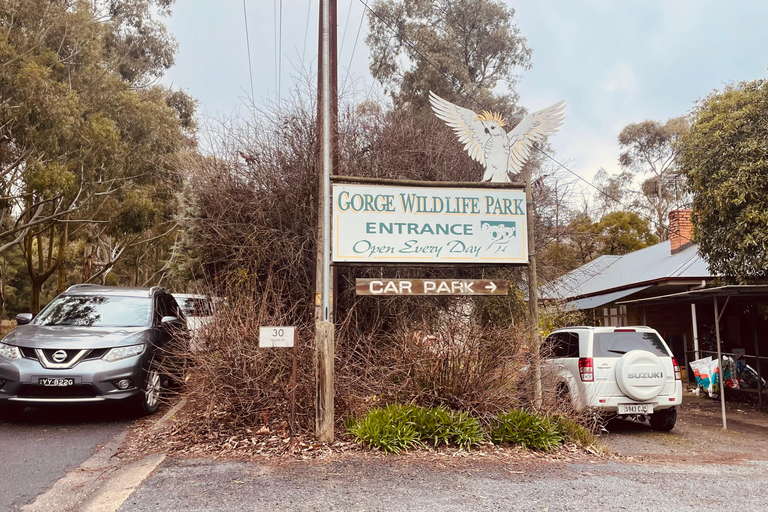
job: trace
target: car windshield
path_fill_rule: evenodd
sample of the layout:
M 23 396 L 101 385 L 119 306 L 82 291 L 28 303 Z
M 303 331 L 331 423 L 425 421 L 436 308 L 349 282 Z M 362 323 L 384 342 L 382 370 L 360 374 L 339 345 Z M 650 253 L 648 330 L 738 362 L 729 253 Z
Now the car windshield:
M 593 345 L 593 357 L 619 357 L 628 352 L 634 350 L 642 350 L 653 353 L 658 356 L 667 356 L 669 355 L 663 342 L 656 333 L 648 332 L 635 332 L 622 331 L 618 332 L 595 333 Z
M 52 326 L 122 327 L 141 327 L 150 325 L 151 299 L 148 297 L 100 296 L 90 296 L 75 295 L 71 296 L 61 296 L 57 298 L 46 307 L 35 320 L 34 324 Z

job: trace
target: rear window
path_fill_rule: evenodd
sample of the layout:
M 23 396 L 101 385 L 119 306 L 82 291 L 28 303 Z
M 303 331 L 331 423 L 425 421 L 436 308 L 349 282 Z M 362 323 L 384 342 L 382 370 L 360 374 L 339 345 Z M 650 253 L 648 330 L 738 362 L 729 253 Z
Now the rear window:
M 593 357 L 620 357 L 624 354 L 633 350 L 642 350 L 653 353 L 658 356 L 669 356 L 663 342 L 656 333 L 649 332 L 609 332 L 605 333 L 595 333 L 593 344 Z

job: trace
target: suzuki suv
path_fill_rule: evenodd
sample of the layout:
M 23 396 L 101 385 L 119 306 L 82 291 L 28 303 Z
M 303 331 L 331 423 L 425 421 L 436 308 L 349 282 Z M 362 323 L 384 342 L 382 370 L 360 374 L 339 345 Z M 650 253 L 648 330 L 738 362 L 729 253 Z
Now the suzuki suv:
M 18 327 L 0 341 L 0 415 L 9 416 L 20 413 L 25 407 L 102 402 L 130 401 L 138 413 L 149 414 L 157 410 L 161 393 L 168 380 L 163 373 L 165 358 L 173 338 L 186 332 L 185 320 L 174 298 L 164 288 L 125 288 L 83 284 L 73 286 L 55 298 L 35 317 L 27 313 L 16 315 Z
M 667 431 L 673 429 L 677 418 L 677 408 L 682 402 L 682 386 L 680 368 L 667 345 L 657 331 L 648 327 L 570 327 L 556 330 L 549 335 L 542 346 L 543 367 L 542 376 L 556 392 L 558 397 L 569 401 L 576 410 L 591 410 L 624 416 L 646 417 L 654 430 Z

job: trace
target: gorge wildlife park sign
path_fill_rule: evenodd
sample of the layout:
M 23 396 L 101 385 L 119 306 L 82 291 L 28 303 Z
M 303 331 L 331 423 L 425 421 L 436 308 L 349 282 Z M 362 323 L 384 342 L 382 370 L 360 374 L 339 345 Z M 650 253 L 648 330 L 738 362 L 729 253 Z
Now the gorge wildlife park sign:
M 379 265 L 390 263 L 429 264 L 524 264 L 528 262 L 525 192 L 518 189 L 496 188 L 471 188 L 421 187 L 357 184 L 333 184 L 333 262 L 338 263 L 354 263 Z

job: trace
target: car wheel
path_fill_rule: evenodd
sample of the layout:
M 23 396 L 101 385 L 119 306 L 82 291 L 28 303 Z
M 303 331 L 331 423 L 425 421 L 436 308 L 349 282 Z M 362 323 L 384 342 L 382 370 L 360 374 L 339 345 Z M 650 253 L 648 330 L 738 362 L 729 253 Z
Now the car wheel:
M 163 389 L 167 383 L 161 371 L 160 366 L 153 357 L 148 364 L 144 379 L 139 396 L 138 408 L 137 412 L 141 415 L 147 415 L 155 413 L 159 407 L 161 399 L 163 395 Z
M 675 408 L 658 411 L 650 415 L 649 422 L 652 429 L 656 431 L 669 431 L 673 429 L 676 423 L 677 416 L 677 412 Z
M 5 403 L 7 404 L 0 405 L 0 420 L 6 421 L 19 419 L 26 407 L 22 405 L 10 403 Z

